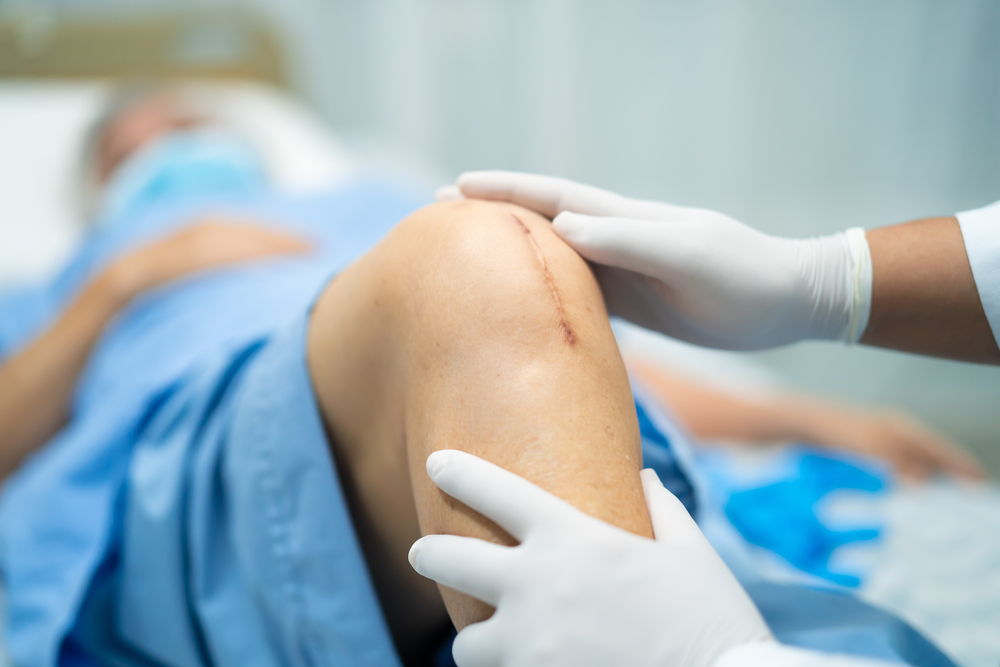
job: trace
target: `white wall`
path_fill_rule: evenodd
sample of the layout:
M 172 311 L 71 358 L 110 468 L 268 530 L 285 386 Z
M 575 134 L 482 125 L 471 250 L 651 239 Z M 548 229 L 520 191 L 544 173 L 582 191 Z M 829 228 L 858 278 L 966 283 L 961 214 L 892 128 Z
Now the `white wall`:
M 1000 185 L 1000 8 L 995 1 L 858 0 L 803 3 L 794 0 L 684 2 L 655 0 L 612 2 L 444 0 L 262 0 L 286 21 L 294 38 L 297 77 L 307 94 L 342 126 L 389 139 L 447 171 L 486 166 L 554 172 L 643 195 L 724 208 L 764 228 L 789 232 L 834 229 L 856 219 L 873 222 L 987 203 Z

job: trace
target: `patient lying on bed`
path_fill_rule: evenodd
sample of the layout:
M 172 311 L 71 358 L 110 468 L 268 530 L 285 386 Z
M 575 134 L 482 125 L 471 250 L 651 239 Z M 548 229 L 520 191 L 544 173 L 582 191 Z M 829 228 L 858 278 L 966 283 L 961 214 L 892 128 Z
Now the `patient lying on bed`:
M 91 153 L 97 227 L 64 272 L 49 284 L 0 301 L 0 469 L 11 476 L 0 504 L 0 556 L 9 596 L 9 642 L 18 665 L 89 664 L 426 664 L 449 630 L 488 617 L 488 607 L 419 578 L 407 565 L 407 550 L 422 533 L 456 533 L 511 543 L 501 529 L 437 491 L 423 472 L 428 453 L 445 447 L 470 451 L 518 473 L 593 515 L 640 535 L 652 536 L 638 475 L 642 462 L 640 429 L 626 371 L 597 285 L 586 263 L 555 236 L 546 219 L 513 205 L 472 201 L 429 204 L 376 183 L 359 181 L 323 197 L 287 199 L 268 193 L 265 170 L 249 145 L 186 109 L 181 96 L 160 92 L 120 102 L 100 126 Z M 916 427 L 819 406 L 774 401 L 755 403 L 694 386 L 640 361 L 636 371 L 697 435 L 765 441 L 807 438 L 820 444 L 836 442 L 887 456 L 918 475 L 940 470 L 976 473 L 975 464 Z M 681 495 L 687 482 L 681 470 L 667 485 Z

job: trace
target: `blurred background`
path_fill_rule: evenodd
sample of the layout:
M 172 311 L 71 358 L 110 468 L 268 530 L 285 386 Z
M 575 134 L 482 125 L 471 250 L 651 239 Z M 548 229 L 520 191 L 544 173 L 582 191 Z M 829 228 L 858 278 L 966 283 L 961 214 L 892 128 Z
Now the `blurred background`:
M 800 236 L 833 232 L 855 225 L 872 226 L 980 207 L 1000 197 L 1000 4 L 993 0 L 852 0 L 802 3 L 795 0 L 726 1 L 632 0 L 605 2 L 558 0 L 185 0 L 0 0 L 0 77 L 28 73 L 69 25 L 181 17 L 209 30 L 215 14 L 241 13 L 265 34 L 266 58 L 259 64 L 275 82 L 298 94 L 324 118 L 353 152 L 428 189 L 452 180 L 462 170 L 484 168 L 525 170 L 560 175 L 635 196 L 718 209 L 764 231 Z M 857 404 L 906 408 L 974 450 L 996 474 L 1000 474 L 1000 370 L 824 344 L 807 344 L 752 356 L 791 385 Z M 176 57 L 218 66 L 239 52 L 249 37 L 224 25 L 216 32 L 191 33 L 176 45 Z M 0 213 L 27 230 L 33 223 L 5 209 L 5 185 L 0 182 Z M 9 144 L 0 151 L 31 151 Z
M 302 192 L 335 184 L 362 166 L 431 192 L 467 169 L 512 169 L 559 175 L 633 196 L 717 209 L 768 233 L 802 237 L 978 208 L 1000 198 L 1000 3 L 995 0 L 575 0 L 0 0 L 0 290 L 43 279 L 58 268 L 86 230 L 77 195 L 81 138 L 109 97 L 106 81 L 121 77 L 220 77 L 255 82 L 255 86 L 216 91 L 214 111 L 256 140 L 279 187 Z M 840 495 L 814 506 L 833 529 L 884 526 L 882 539 L 837 548 L 831 569 L 865 575 L 859 594 L 908 618 L 966 667 L 995 667 L 1000 645 L 1000 484 L 975 488 L 944 483 L 894 488 L 868 499 Z M 816 342 L 748 356 L 698 350 L 625 328 L 618 331 L 623 348 L 642 351 L 707 380 L 812 393 L 859 407 L 903 409 L 967 446 L 1000 478 L 1000 369 Z M 776 532 L 796 533 L 765 513 Z

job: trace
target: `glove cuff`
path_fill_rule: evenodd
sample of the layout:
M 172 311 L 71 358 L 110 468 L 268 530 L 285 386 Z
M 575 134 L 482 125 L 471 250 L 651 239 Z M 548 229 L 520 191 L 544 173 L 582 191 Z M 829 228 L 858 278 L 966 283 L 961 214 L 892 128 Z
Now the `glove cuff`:
M 841 340 L 849 344 L 858 342 L 867 327 L 870 313 L 872 274 L 870 251 L 864 232 L 861 228 L 852 228 L 844 232 L 822 237 L 797 241 L 797 258 L 808 296 L 807 304 L 810 310 L 807 337 L 819 339 Z
M 872 264 L 870 250 L 863 228 L 858 227 L 848 229 L 844 233 L 848 246 L 849 258 L 849 267 L 848 278 L 850 282 L 850 293 L 852 297 L 850 307 L 850 316 L 844 338 L 848 344 L 855 344 L 859 342 L 868 326 L 871 307 L 872 285 Z

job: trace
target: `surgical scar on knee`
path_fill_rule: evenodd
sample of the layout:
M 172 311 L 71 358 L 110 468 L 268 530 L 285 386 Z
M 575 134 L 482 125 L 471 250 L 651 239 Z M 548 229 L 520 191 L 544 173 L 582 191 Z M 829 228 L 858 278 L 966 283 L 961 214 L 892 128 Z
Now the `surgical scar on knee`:
M 567 322 L 566 311 L 561 299 L 559 293 L 545 259 L 529 228 L 516 214 L 510 213 L 513 219 L 527 238 L 538 260 L 546 285 L 553 297 L 560 320 L 560 329 L 567 343 L 573 346 L 576 342 L 576 336 Z

